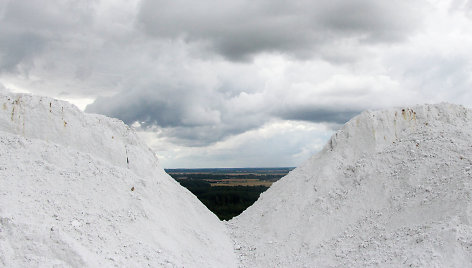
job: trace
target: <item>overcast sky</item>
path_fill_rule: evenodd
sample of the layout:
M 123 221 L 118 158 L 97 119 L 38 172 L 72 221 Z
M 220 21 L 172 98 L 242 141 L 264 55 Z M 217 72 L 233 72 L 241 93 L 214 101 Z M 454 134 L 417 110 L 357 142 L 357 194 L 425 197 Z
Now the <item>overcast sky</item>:
M 163 167 L 224 167 L 297 166 L 321 149 L 333 131 L 362 110 L 427 103 L 448 102 L 472 106 L 472 0 L 415 0 L 393 1 L 363 0 L 201 0 L 197 2 L 185 0 L 80 0 L 0 0 L 0 89 L 49 96 L 70 101 L 86 112 L 99 113 L 118 118 L 133 126 L 156 152 Z

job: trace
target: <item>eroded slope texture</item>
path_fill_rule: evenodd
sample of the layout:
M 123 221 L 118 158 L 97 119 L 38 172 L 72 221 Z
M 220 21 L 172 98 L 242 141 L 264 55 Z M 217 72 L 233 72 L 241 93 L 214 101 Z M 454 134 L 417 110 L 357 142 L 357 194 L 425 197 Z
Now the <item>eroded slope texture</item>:
M 335 134 L 321 152 L 272 186 L 255 204 L 229 223 L 236 246 L 236 251 L 244 267 L 453 267 L 472 267 L 472 111 L 463 107 L 447 104 L 440 104 L 386 110 L 377 112 L 365 112 L 354 118 Z
M 3 93 L 0 97 L 0 267 L 50 267 L 54 266 L 91 267 L 107 267 L 111 266 L 128 267 L 158 266 L 181 267 L 236 267 L 232 243 L 223 224 L 190 193 L 179 185 L 160 168 L 156 156 L 140 140 L 132 130 L 120 121 L 102 116 L 84 114 L 68 103 L 47 98 Z

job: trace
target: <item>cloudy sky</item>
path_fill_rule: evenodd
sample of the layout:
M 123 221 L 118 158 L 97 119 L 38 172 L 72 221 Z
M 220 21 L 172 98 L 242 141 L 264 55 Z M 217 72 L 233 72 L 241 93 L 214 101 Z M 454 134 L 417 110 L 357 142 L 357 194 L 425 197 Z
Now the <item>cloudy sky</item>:
M 318 151 L 337 128 L 362 110 L 446 101 L 472 107 L 472 0 L 416 0 L 394 1 L 362 0 L 291 0 L 198 0 L 168 0 L 0 0 L 0 89 L 16 92 L 27 92 L 68 100 L 87 112 L 99 113 L 118 118 L 135 127 L 157 154 L 163 167 L 223 167 L 296 166 Z

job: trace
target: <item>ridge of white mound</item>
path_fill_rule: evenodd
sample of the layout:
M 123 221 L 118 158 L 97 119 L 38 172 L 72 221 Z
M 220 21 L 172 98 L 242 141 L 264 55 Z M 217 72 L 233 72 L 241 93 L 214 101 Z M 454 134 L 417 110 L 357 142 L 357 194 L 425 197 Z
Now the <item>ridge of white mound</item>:
M 426 105 L 409 108 L 398 108 L 375 112 L 367 111 L 351 120 L 333 136 L 323 150 L 307 162 L 271 186 L 254 205 L 228 223 L 236 245 L 235 249 L 243 267 L 472 267 L 472 111 L 463 107 L 444 103 L 436 105 Z
M 78 267 L 88 266 L 97 267 L 117 266 L 122 267 L 160 266 L 181 267 L 235 267 L 236 261 L 232 243 L 223 224 L 198 199 L 168 176 L 159 165 L 156 157 L 128 126 L 117 120 L 98 115 L 85 114 L 69 103 L 48 98 L 2 92 L 0 96 L 0 267 L 50 267 L 56 265 Z

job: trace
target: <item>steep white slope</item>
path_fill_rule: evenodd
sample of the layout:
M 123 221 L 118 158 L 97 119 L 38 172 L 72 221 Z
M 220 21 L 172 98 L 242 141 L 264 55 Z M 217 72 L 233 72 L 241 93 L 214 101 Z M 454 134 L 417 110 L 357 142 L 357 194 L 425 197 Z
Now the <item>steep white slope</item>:
M 225 226 L 190 193 L 171 178 L 160 168 L 156 157 L 137 137 L 131 129 L 120 121 L 97 115 L 84 114 L 68 103 L 47 98 L 26 95 L 2 93 L 0 97 L 0 266 L 13 267 L 19 266 L 28 267 L 63 265 L 77 267 L 89 266 L 96 267 L 109 266 L 132 267 L 148 266 L 193 267 L 236 267 L 236 259 Z
M 465 267 L 472 267 L 472 111 L 463 107 L 447 104 L 417 106 L 409 109 L 393 109 L 375 112 L 365 112 L 354 118 L 335 134 L 320 153 L 276 183 L 251 207 L 229 223 L 239 256 L 243 267 Z

